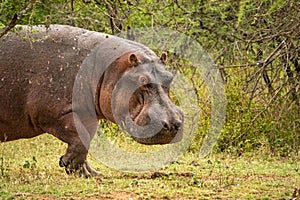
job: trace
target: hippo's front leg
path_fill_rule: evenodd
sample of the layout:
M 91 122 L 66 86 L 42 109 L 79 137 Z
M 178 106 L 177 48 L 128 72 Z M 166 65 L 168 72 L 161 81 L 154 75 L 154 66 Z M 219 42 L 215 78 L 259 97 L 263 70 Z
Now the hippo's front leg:
M 80 152 L 75 146 L 75 148 L 71 145 L 69 144 L 68 146 L 67 153 L 60 158 L 59 162 L 59 166 L 61 167 L 65 167 L 66 172 L 67 174 L 78 173 L 81 175 L 83 175 L 86 177 L 97 176 L 102 175 L 101 173 L 97 171 L 90 167 L 88 162 L 86 159 L 86 157 L 87 153 Z
M 56 126 L 50 126 L 47 132 L 53 135 L 64 142 L 68 143 L 68 147 L 65 155 L 61 156 L 59 163 L 60 167 L 65 167 L 67 174 L 77 173 L 86 177 L 95 176 L 101 175 L 101 173 L 97 171 L 90 167 L 87 161 L 88 147 L 90 143 L 91 139 L 90 135 L 86 129 L 78 119 L 77 115 L 72 112 L 70 112 L 59 118 Z M 79 126 L 79 130 L 80 129 L 82 137 L 79 137 L 77 130 Z M 76 121 L 77 128 L 76 130 L 75 122 Z

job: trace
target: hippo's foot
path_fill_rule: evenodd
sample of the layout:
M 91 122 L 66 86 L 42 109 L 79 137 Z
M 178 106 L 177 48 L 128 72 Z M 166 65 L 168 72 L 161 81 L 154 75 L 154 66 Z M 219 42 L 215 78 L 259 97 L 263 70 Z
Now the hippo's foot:
M 71 161 L 64 162 L 64 156 L 62 156 L 59 161 L 59 166 L 61 167 L 65 167 L 65 170 L 67 174 L 77 174 L 81 176 L 83 176 L 87 178 L 97 176 L 102 176 L 102 173 L 101 173 L 97 171 L 91 167 L 90 166 L 87 160 L 86 160 L 81 164 L 75 162 L 75 160 L 71 160 Z

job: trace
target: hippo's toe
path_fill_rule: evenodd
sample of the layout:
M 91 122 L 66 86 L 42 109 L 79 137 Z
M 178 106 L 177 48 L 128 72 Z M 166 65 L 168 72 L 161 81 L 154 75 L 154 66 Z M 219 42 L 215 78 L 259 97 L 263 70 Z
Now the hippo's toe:
M 65 167 L 65 170 L 67 174 L 78 174 L 79 176 L 83 176 L 87 178 L 92 177 L 98 176 L 102 176 L 102 173 L 97 171 L 90 166 L 87 160 L 85 160 L 83 164 L 76 163 L 74 160 L 66 162 L 63 161 L 63 156 L 62 156 L 59 161 L 59 166 L 61 167 Z
M 83 165 L 82 166 L 82 176 L 83 174 L 86 178 L 91 177 L 99 176 L 103 176 L 101 172 L 99 172 L 94 169 L 89 165 L 88 161 L 85 161 Z

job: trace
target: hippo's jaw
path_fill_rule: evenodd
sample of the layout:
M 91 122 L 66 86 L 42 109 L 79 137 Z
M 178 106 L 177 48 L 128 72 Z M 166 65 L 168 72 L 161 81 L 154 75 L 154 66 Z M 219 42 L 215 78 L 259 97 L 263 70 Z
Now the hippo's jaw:
M 160 145 L 167 144 L 176 143 L 181 141 L 183 136 L 183 127 L 182 127 L 177 131 L 161 130 L 160 132 L 153 136 L 148 138 L 144 138 L 132 137 L 135 141 L 141 144 L 148 145 Z
M 135 120 L 129 119 L 129 117 L 126 118 L 128 119 L 124 121 L 123 125 L 123 129 L 125 129 L 131 136 L 135 141 L 141 144 L 148 145 L 160 145 L 174 143 L 179 142 L 182 140 L 183 134 L 183 123 L 182 121 L 174 122 L 167 124 L 159 119 L 152 119 L 149 123 L 145 124 L 144 123 L 144 119 L 142 122 L 142 126 L 141 124 L 137 118 Z
M 141 137 L 137 136 L 132 136 L 132 137 L 136 142 L 147 145 L 167 144 L 179 142 L 182 140 L 183 134 L 183 122 L 181 121 L 178 122 L 174 122 L 174 124 L 170 123 L 169 125 L 164 123 L 163 121 L 161 127 L 158 126 L 152 129 L 159 131 L 156 134 L 154 133 L 151 134 L 151 130 L 149 135 L 153 135 L 149 137 L 145 136 L 146 135 L 145 132 L 141 134 L 141 133 L 137 134 L 142 136 Z

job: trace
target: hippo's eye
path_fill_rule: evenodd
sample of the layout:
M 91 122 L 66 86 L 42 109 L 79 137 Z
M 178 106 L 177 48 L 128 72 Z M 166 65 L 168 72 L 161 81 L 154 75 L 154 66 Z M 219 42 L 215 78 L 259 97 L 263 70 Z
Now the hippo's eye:
M 149 80 L 148 82 L 148 77 L 147 77 L 143 75 L 142 75 L 138 77 L 138 84 L 140 85 L 144 85 L 148 84 Z

